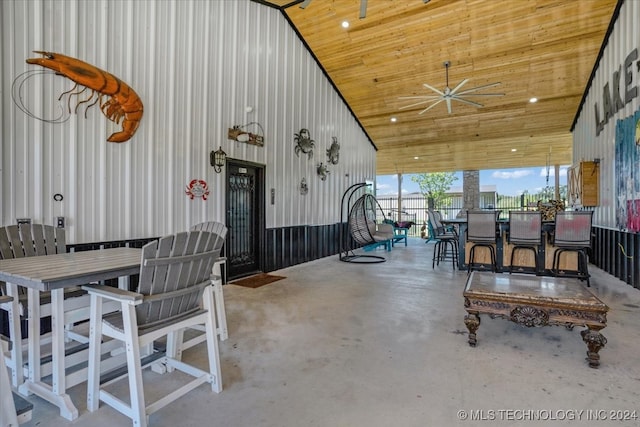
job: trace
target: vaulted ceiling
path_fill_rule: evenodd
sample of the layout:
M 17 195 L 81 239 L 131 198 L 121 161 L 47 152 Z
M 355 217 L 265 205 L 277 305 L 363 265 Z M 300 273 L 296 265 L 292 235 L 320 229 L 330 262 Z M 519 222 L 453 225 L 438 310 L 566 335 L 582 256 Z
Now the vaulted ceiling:
M 253 0 L 281 10 L 308 46 L 377 148 L 377 174 L 411 173 L 528 167 L 572 163 L 572 137 L 570 131 L 617 4 L 616 0 L 317 0 Z M 421 101 L 399 97 L 435 95 L 424 83 L 441 91 L 445 90 L 445 61 L 450 63 L 448 70 L 449 87 L 453 89 L 464 79 L 469 79 L 458 92 L 498 82 L 497 86 L 473 91 L 469 94 L 505 93 L 501 96 L 464 98 L 484 105 L 479 107 L 452 100 L 450 114 L 444 101 L 425 111 L 430 103 L 409 106 Z M 347 29 L 341 26 L 343 20 L 351 23 Z M 535 104 L 528 101 L 533 97 L 539 99 Z M 361 8 L 367 15 L 360 20 Z

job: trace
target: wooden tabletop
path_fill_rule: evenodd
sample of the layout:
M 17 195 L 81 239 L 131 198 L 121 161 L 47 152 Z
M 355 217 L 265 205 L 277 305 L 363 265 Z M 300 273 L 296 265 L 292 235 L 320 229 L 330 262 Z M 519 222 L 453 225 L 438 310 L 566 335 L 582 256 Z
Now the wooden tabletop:
M 140 268 L 141 256 L 141 249 L 135 248 L 111 248 L 102 250 L 82 251 L 78 252 L 0 260 L 0 281 L 3 281 L 39 290 L 44 291 L 85 284 L 94 281 L 105 280 L 138 273 Z

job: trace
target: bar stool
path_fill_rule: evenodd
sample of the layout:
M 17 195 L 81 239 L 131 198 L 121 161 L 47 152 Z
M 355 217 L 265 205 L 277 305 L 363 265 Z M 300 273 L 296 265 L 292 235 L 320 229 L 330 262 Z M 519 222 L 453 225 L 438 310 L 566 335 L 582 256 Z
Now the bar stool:
M 568 252 L 576 252 L 578 257 L 577 272 L 575 276 L 581 280 L 586 280 L 587 286 L 590 286 L 588 267 L 588 259 L 587 252 L 591 247 L 591 243 L 592 211 L 562 211 L 556 213 L 555 220 L 555 228 L 553 234 L 553 246 L 555 247 L 553 259 L 552 273 L 556 276 L 567 276 L 566 272 L 560 270 L 560 260 L 563 253 Z
M 455 230 L 451 231 L 447 230 L 438 219 L 434 211 L 428 210 L 428 218 L 430 227 L 434 232 L 434 240 L 435 238 L 434 252 L 432 260 L 432 268 L 439 264 L 440 260 L 451 259 L 454 270 L 459 263 L 458 260 L 458 236 Z M 450 249 L 451 255 L 448 255 Z
M 539 271 L 538 252 L 538 248 L 542 243 L 542 215 L 540 211 L 509 211 L 509 231 L 507 235 L 507 243 L 513 245 L 510 258 L 509 273 L 511 274 L 513 270 L 514 260 L 514 255 L 517 250 L 529 250 L 534 253 L 535 271 L 536 275 Z M 526 272 L 521 266 L 517 271 Z
M 485 264 L 475 264 L 475 254 L 476 248 L 480 247 L 487 248 L 490 254 L 491 270 L 497 272 L 496 253 L 495 246 L 497 242 L 497 216 L 500 211 L 473 211 L 469 210 L 467 213 L 467 228 L 466 243 L 472 243 L 469 254 L 468 271 L 469 275 L 473 269 L 481 270 L 485 269 Z

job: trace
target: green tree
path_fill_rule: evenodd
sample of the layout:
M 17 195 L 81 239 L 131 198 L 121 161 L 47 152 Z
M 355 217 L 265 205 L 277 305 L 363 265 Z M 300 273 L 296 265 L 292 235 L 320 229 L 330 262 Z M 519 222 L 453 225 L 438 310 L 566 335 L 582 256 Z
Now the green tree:
M 546 201 L 546 200 L 550 200 L 555 199 L 555 188 L 550 186 L 545 186 L 540 193 L 541 198 Z M 559 185 L 559 190 L 560 200 L 567 200 L 567 185 Z
M 436 172 L 434 173 L 424 173 L 411 176 L 411 180 L 417 183 L 423 196 L 428 200 L 432 199 L 435 206 L 441 206 L 448 198 L 445 193 L 451 188 L 452 183 L 458 179 L 453 172 Z

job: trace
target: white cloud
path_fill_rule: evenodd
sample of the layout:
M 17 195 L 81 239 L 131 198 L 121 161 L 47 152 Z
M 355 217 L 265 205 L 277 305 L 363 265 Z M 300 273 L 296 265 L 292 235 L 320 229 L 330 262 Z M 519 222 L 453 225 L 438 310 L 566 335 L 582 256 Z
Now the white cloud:
M 494 171 L 491 176 L 497 179 L 515 179 L 525 177 L 534 174 L 533 170 L 524 169 L 526 170 L 504 171 Z
M 559 176 L 562 177 L 566 177 L 567 175 L 567 171 L 568 167 L 564 166 L 561 166 L 559 170 Z M 548 176 L 547 175 L 547 168 L 541 168 L 539 176 L 544 177 Z M 555 177 L 555 167 L 550 167 L 549 170 L 549 176 L 551 177 Z
M 378 183 L 376 187 L 377 192 L 384 191 L 390 191 L 391 189 L 391 185 L 388 184 Z

